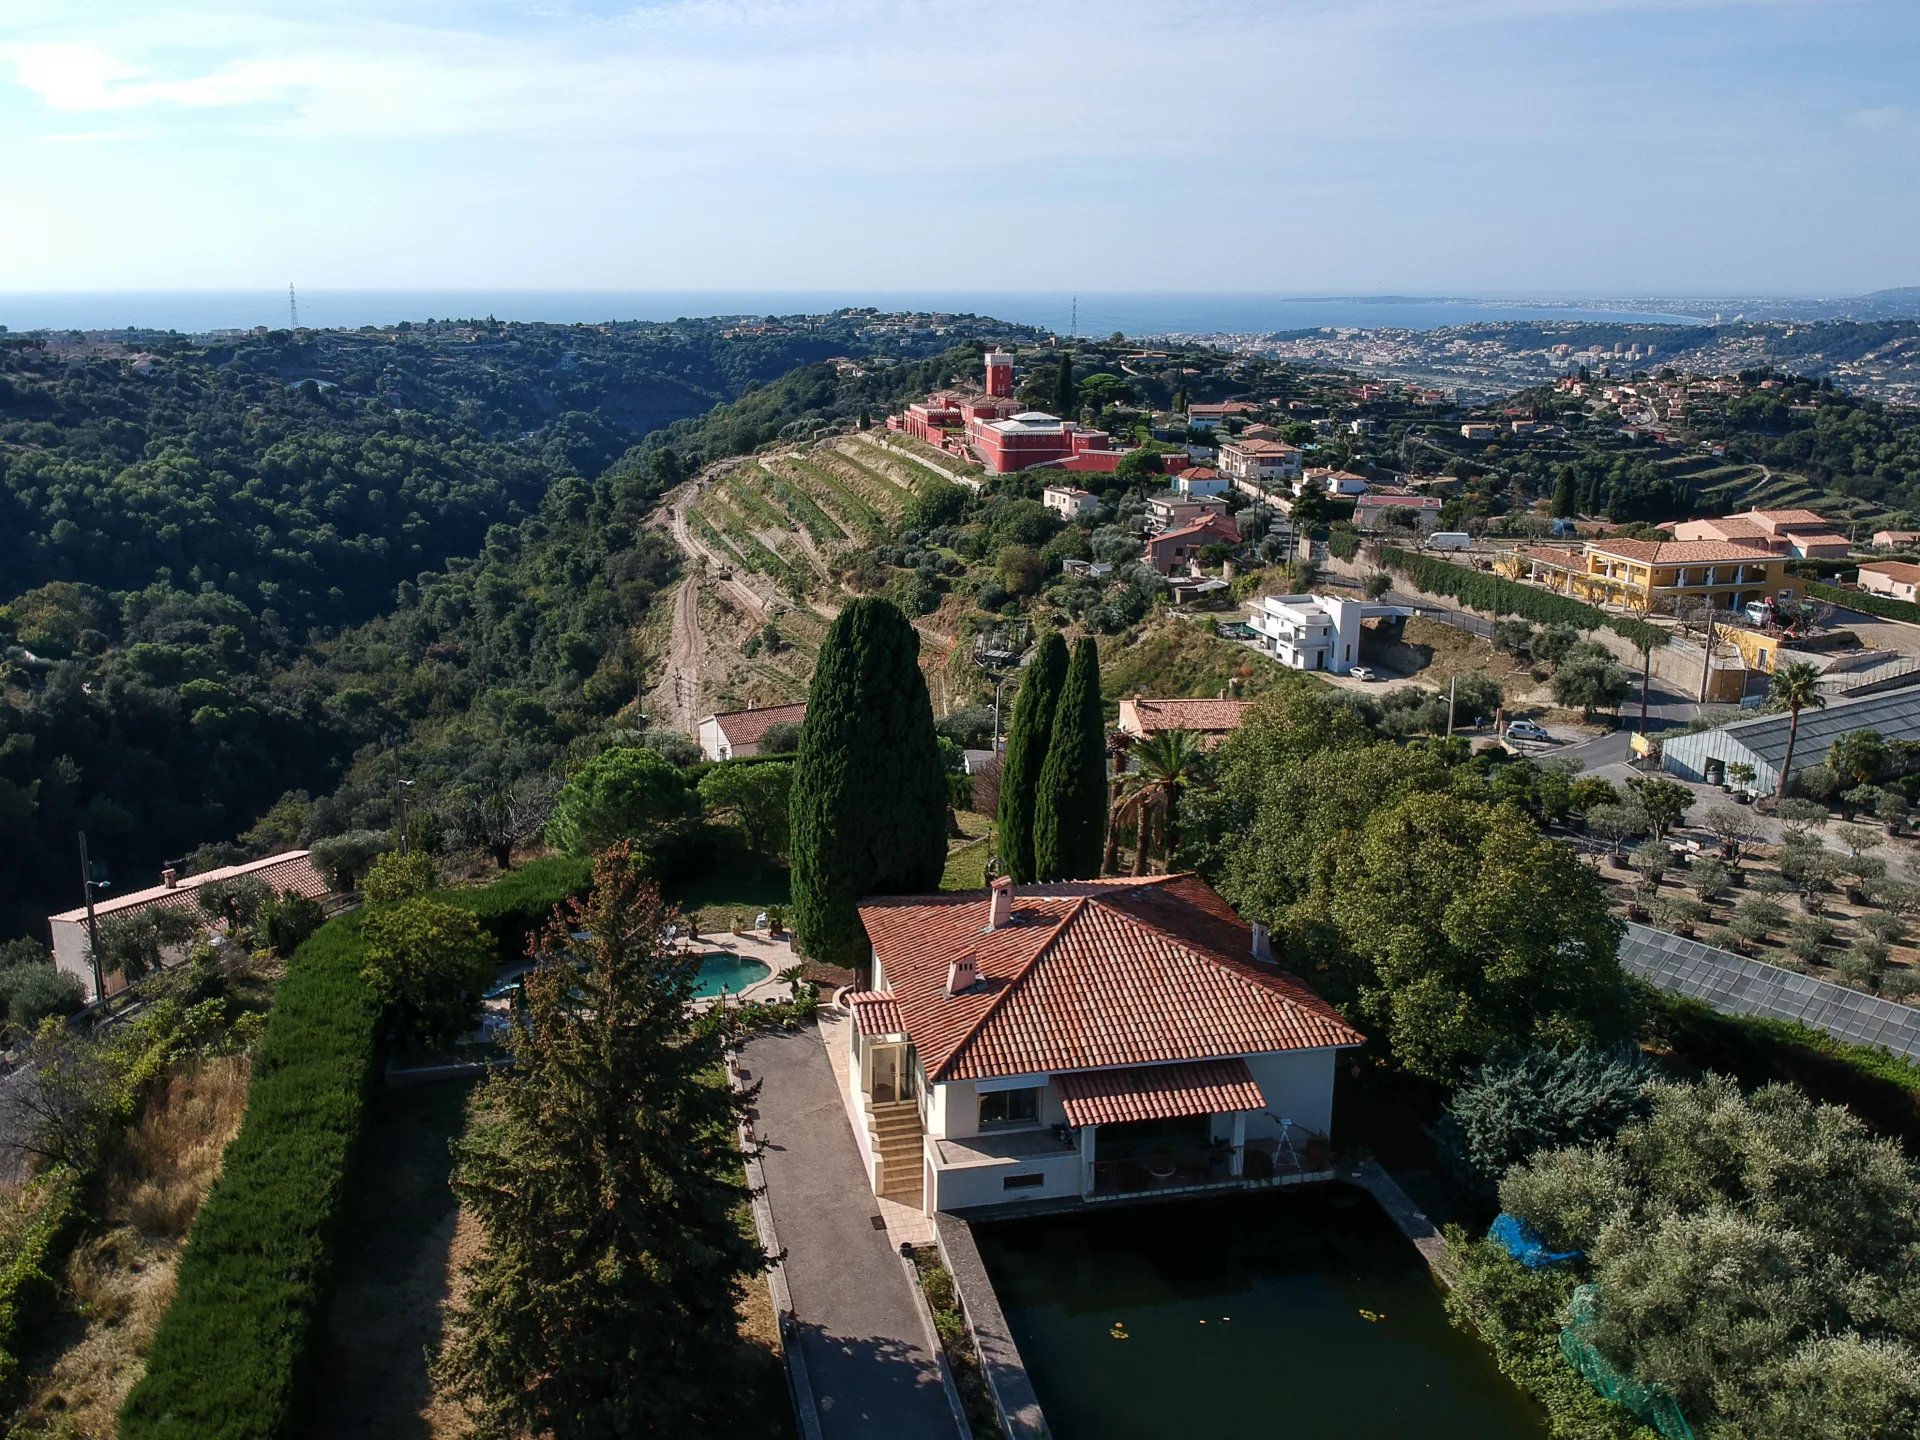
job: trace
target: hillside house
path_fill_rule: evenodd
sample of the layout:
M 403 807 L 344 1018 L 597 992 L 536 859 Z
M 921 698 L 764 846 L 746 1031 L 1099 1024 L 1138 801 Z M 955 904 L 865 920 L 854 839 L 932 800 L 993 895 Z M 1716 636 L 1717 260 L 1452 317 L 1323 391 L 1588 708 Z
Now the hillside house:
M 245 879 L 259 883 L 276 897 L 290 890 L 311 899 L 323 899 L 331 893 L 331 885 L 304 849 L 182 877 L 173 869 L 163 870 L 161 884 L 127 894 L 96 897 L 93 908 L 96 923 L 127 918 L 161 907 L 184 911 L 203 923 L 203 934 L 224 929 L 200 908 L 198 890 L 214 882 Z M 117 972 L 106 972 L 96 986 L 88 934 L 88 913 L 85 905 L 47 917 L 56 968 L 79 979 L 88 1002 L 123 990 L 129 981 Z M 188 946 L 162 957 L 168 964 L 179 961 Z
M 1852 549 L 1849 540 L 1833 530 L 1832 523 L 1806 509 L 1754 510 L 1733 516 L 1679 522 L 1667 527 L 1677 541 L 1715 541 L 1756 545 L 1771 552 L 1792 558 L 1846 558 Z
M 1017 889 L 1004 877 L 983 893 L 868 899 L 859 912 L 872 944 L 872 987 L 848 996 L 851 1123 L 872 1190 L 929 1213 L 1029 1202 L 1095 1203 L 1139 1195 L 1282 1185 L 1330 1177 L 1324 1147 L 1332 1129 L 1334 1072 L 1339 1051 L 1364 1042 L 1330 1005 L 1275 962 L 1264 926 L 1247 926 L 1204 882 L 1189 874 L 1118 880 L 1043 883 Z
M 1236 548 L 1240 542 L 1239 531 L 1232 521 L 1219 516 L 1209 516 L 1203 519 L 1149 538 L 1144 546 L 1142 559 L 1163 577 L 1187 570 L 1208 545 L 1223 544 Z
M 1148 739 L 1170 730 L 1184 730 L 1196 734 L 1208 745 L 1216 743 L 1239 727 L 1250 700 L 1228 698 L 1162 699 L 1134 696 L 1120 700 L 1116 730 L 1137 739 Z
M 761 707 L 712 714 L 699 721 L 698 734 L 703 759 L 714 761 L 748 757 L 761 753 L 761 744 L 768 730 L 778 725 L 801 725 L 806 711 L 805 701 L 791 704 Z
M 1061 516 L 1064 521 L 1072 522 L 1092 513 L 1099 506 L 1098 498 L 1090 492 L 1076 487 L 1063 485 L 1048 485 L 1042 488 L 1042 501 L 1046 508 Z
M 1920 602 L 1920 566 L 1903 562 L 1887 561 L 1864 562 L 1858 568 L 1858 583 L 1861 589 L 1870 593 L 1908 602 Z

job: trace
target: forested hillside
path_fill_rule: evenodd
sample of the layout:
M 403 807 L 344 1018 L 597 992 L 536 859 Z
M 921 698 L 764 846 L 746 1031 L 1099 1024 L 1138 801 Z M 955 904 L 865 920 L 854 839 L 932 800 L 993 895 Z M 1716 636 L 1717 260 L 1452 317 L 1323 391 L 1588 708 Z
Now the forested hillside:
M 278 843 L 384 818 L 418 736 L 490 769 L 550 763 L 576 726 L 614 714 L 637 690 L 629 631 L 674 572 L 672 549 L 638 524 L 687 463 L 887 403 L 944 375 L 938 360 L 855 367 L 803 362 L 860 352 L 855 318 L 732 332 L 715 322 L 615 327 L 469 324 L 374 331 L 277 333 L 211 348 L 156 334 L 116 355 L 15 337 L 0 344 L 0 936 L 38 932 L 47 910 L 77 903 L 75 832 L 83 828 L 119 888 L 150 882 L 162 863 L 245 830 L 289 792 L 314 798 L 282 807 L 259 840 Z M 747 403 L 703 429 L 701 415 L 751 391 Z M 356 784 L 332 799 L 359 754 Z

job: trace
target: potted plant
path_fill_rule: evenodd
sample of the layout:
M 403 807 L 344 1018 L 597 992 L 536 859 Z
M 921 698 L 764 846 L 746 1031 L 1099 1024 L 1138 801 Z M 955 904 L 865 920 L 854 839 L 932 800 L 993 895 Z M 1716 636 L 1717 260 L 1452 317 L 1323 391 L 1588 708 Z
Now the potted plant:
M 1743 762 L 1731 762 L 1726 767 L 1726 776 L 1733 786 L 1738 787 L 1735 792 L 1738 803 L 1749 803 L 1751 799 L 1750 788 L 1757 774 L 1755 767 Z
M 768 928 L 769 934 L 777 936 L 783 934 L 785 930 L 786 913 L 783 907 L 776 905 L 767 909 Z

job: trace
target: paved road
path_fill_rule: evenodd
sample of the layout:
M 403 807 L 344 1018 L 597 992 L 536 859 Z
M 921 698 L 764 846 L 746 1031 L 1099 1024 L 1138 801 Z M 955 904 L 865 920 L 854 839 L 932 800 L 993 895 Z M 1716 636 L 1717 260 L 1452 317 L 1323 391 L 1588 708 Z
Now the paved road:
M 943 1440 L 956 1434 L 945 1392 L 899 1257 L 872 1219 L 879 1211 L 863 1174 L 847 1115 L 820 1038 L 808 1029 L 758 1036 L 745 1050 L 742 1061 L 751 1078 L 762 1081 L 755 1132 L 769 1144 L 761 1162 L 778 1240 L 787 1252 L 786 1272 L 810 1379 L 820 1410 L 824 1440 Z
M 1639 729 L 1639 677 L 1635 674 L 1635 692 L 1620 708 L 1620 727 L 1606 735 L 1565 747 L 1541 747 L 1557 757 L 1576 760 L 1582 769 L 1593 770 L 1609 765 L 1627 763 L 1631 758 L 1631 737 Z M 1655 679 L 1648 691 L 1648 734 L 1656 737 L 1663 731 L 1684 726 L 1701 712 L 1698 704 Z

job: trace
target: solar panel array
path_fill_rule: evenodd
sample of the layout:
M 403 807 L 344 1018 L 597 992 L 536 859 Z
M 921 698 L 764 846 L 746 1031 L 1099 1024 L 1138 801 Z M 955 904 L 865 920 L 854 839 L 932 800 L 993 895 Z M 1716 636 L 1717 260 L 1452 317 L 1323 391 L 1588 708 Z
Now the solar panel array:
M 1619 958 L 1626 971 L 1663 989 L 1700 1001 L 1723 1013 L 1794 1021 L 1849 1043 L 1879 1047 L 1920 1062 L 1920 1010 L 1638 924 L 1628 923 Z

